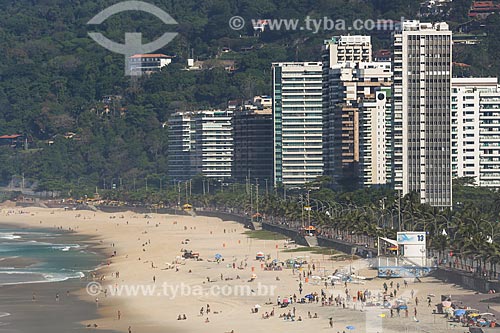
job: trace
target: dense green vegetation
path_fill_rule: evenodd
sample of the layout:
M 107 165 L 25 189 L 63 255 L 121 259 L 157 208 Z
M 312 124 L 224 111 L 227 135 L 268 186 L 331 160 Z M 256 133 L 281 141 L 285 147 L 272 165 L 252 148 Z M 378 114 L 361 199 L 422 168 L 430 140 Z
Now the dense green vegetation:
M 66 192 L 84 187 L 88 189 L 102 188 L 120 180 L 131 187 L 132 182 L 144 184 L 146 177 L 166 178 L 167 158 L 166 154 L 167 134 L 162 126 L 171 112 L 206 107 L 224 107 L 228 99 L 245 98 L 270 92 L 270 63 L 274 61 L 299 60 L 319 60 L 322 40 L 343 31 L 320 31 L 316 34 L 306 31 L 276 31 L 254 36 L 250 19 L 263 18 L 292 18 L 303 19 L 308 15 L 315 18 L 346 19 L 348 28 L 353 19 L 402 18 L 415 18 L 419 10 L 419 0 L 306 0 L 233 0 L 163 0 L 149 1 L 172 15 L 180 25 L 167 27 L 156 17 L 143 13 L 123 13 L 113 16 L 100 26 L 88 26 L 85 22 L 117 0 L 76 1 L 50 0 L 39 1 L 20 0 L 0 2 L 0 47 L 3 57 L 0 67 L 0 134 L 20 133 L 27 136 L 30 150 L 24 151 L 0 147 L 0 184 L 6 185 L 13 177 L 24 175 L 28 185 L 35 180 L 41 190 L 62 190 Z M 145 41 L 152 41 L 166 31 L 179 31 L 175 40 L 157 52 L 176 56 L 174 62 L 160 73 L 136 80 L 124 76 L 124 60 L 122 55 L 112 53 L 96 44 L 86 34 L 97 30 L 116 42 L 123 42 L 125 32 L 140 31 Z M 457 48 L 455 60 L 471 64 L 472 68 L 461 71 L 460 75 L 481 74 L 500 74 L 500 66 L 490 54 L 497 54 L 500 25 L 499 15 L 493 15 L 488 18 L 485 30 L 489 35 L 479 47 L 464 46 Z M 190 56 L 200 60 L 232 59 L 236 61 L 236 72 L 229 73 L 219 68 L 198 72 L 181 70 Z M 427 19 L 446 19 L 454 26 L 467 21 L 467 11 L 472 0 L 454 0 L 451 9 Z M 390 32 L 373 33 L 375 49 L 390 47 Z M 233 15 L 243 16 L 248 23 L 242 31 L 230 30 L 228 22 Z M 122 99 L 111 105 L 107 114 L 102 99 L 103 95 L 120 95 Z M 63 136 L 71 131 L 77 135 L 70 140 Z M 221 53 L 222 47 L 229 47 L 233 52 Z M 253 48 L 244 53 L 241 48 Z

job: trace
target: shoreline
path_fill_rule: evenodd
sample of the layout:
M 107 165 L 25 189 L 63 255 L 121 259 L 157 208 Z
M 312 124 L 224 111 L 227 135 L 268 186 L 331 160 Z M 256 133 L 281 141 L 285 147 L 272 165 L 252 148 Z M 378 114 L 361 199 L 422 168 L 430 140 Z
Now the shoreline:
M 293 304 L 303 321 L 288 322 L 278 316 L 292 310 L 291 306 L 281 310 L 276 304 L 277 296 L 299 295 L 298 284 L 304 283 L 304 294 L 324 290 L 333 297 L 344 294 L 345 287 L 338 285 L 325 287 L 314 278 L 306 282 L 295 270 L 265 271 L 255 257 L 255 253 L 260 251 L 280 261 L 299 256 L 307 257 L 308 261 L 315 264 L 310 276 L 330 274 L 337 269 L 341 270 L 349 267 L 350 261 L 333 261 L 327 256 L 306 251 L 298 253 L 286 252 L 284 240 L 262 240 L 249 238 L 244 232 L 249 231 L 240 224 L 209 217 L 176 216 L 155 214 L 139 214 L 131 212 L 109 213 L 85 211 L 66 211 L 59 209 L 23 208 L 31 213 L 24 216 L 29 227 L 53 225 L 73 230 L 79 234 L 86 234 L 98 242 L 98 247 L 111 261 L 97 271 L 97 280 L 108 293 L 90 296 L 85 290 L 78 291 L 78 297 L 94 308 L 98 307 L 99 319 L 83 321 L 83 326 L 96 322 L 99 328 L 127 332 L 130 325 L 132 332 L 162 333 L 169 332 L 260 332 L 276 331 L 299 332 L 306 330 L 332 330 L 329 326 L 328 318 L 333 317 L 333 330 L 342 332 L 347 325 L 367 326 L 363 333 L 376 324 L 381 326 L 380 332 L 400 332 L 410 325 L 416 325 L 412 318 L 387 318 L 388 310 L 377 308 L 361 309 L 359 304 L 350 302 L 345 309 L 334 305 L 308 304 Z M 414 290 L 423 303 L 428 293 L 440 291 L 444 294 L 468 294 L 472 292 L 426 277 L 423 283 L 410 283 L 408 287 L 401 290 L 403 297 L 409 298 L 410 288 Z M 147 295 L 111 296 L 111 290 L 129 286 L 139 286 L 160 288 L 164 285 L 191 288 L 191 295 Z M 424 303 L 418 304 L 418 326 L 431 332 L 448 329 L 446 321 L 440 317 L 436 318 Z M 356 291 L 370 289 L 376 295 L 385 279 L 366 280 L 366 285 L 350 283 L 346 287 L 355 295 Z M 255 293 L 251 295 L 214 295 L 206 292 L 230 287 L 233 291 L 239 287 L 250 287 Z M 358 274 L 371 278 L 376 275 L 376 271 L 369 268 L 365 260 L 356 260 L 352 264 Z M 181 248 L 199 252 L 204 261 L 180 260 Z M 275 287 L 274 294 L 259 295 L 259 286 Z M 210 304 L 211 314 L 200 316 L 200 308 Z M 274 310 L 276 316 L 262 320 L 261 315 Z M 262 308 L 258 315 L 250 311 L 258 303 Z M 224 260 L 217 263 L 213 257 L 219 253 Z M 308 312 L 319 314 L 317 319 L 309 319 Z M 186 314 L 187 320 L 177 320 L 178 315 Z M 14 223 L 22 221 L 23 216 L 16 216 Z M 458 328 L 450 328 L 450 332 L 463 332 Z M 393 279 L 394 283 L 402 283 L 404 279 Z M 192 293 L 197 287 L 201 290 L 200 294 Z M 415 305 L 410 300 L 409 305 L 412 310 Z
M 88 328 L 81 323 L 85 320 L 95 321 L 100 318 L 97 309 L 90 303 L 79 296 L 88 281 L 89 275 L 84 273 L 86 277 L 80 278 L 69 277 L 62 280 L 27 281 L 22 282 L 4 283 L 0 287 L 2 301 L 0 305 L 0 332 L 13 333 L 42 331 L 40 332 L 61 332 L 70 330 L 74 332 L 88 332 Z M 88 235 L 50 227 L 33 226 L 27 223 L 8 223 L 1 222 L 0 226 L 2 230 L 28 230 L 38 232 L 55 232 L 60 236 L 56 238 L 61 245 L 70 244 L 76 244 L 88 246 L 86 251 L 104 259 L 97 240 Z M 38 262 L 37 260 L 19 257 L 7 257 L 0 261 L 0 265 L 22 269 Z M 100 332 L 113 333 L 117 331 L 103 330 Z M 55 300 L 56 294 L 60 295 L 59 300 Z M 93 271 L 96 267 L 88 267 Z

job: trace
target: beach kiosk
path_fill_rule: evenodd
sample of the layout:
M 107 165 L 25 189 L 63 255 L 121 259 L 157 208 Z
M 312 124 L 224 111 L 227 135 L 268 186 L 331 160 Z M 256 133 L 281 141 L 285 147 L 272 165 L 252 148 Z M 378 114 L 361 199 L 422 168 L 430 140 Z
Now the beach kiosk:
M 311 236 L 316 236 L 317 231 L 316 227 L 312 226 L 306 226 L 308 227 L 303 227 L 301 230 L 304 235 Z

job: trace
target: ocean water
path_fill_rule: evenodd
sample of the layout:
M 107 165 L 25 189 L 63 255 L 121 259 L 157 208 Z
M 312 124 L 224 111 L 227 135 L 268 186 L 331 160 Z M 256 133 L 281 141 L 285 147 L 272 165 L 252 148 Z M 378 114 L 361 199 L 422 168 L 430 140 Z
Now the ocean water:
M 68 233 L 46 230 L 7 229 L 0 227 L 0 286 L 5 285 L 62 281 L 75 278 L 83 278 L 101 262 L 102 258 L 91 250 L 86 244 L 78 243 L 82 239 Z

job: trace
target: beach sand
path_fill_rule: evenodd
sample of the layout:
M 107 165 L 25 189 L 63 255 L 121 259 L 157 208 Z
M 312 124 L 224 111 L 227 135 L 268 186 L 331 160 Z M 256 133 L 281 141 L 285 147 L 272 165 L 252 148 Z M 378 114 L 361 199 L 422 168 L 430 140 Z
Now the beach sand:
M 254 256 L 259 250 L 281 261 L 298 256 L 308 256 L 309 263 L 314 263 L 315 269 L 311 275 L 330 275 L 337 269 L 348 271 L 350 266 L 359 276 L 375 277 L 376 271 L 369 268 L 366 260 L 331 261 L 327 256 L 305 252 L 285 253 L 285 240 L 260 240 L 248 238 L 242 225 L 215 218 L 150 214 L 145 215 L 128 212 L 111 214 L 87 211 L 66 211 L 59 209 L 23 208 L 24 214 L 8 213 L 22 209 L 4 209 L 0 217 L 0 222 L 34 227 L 71 229 L 83 235 L 89 235 L 100 244 L 100 248 L 109 258 L 98 272 L 95 279 L 108 292 L 90 295 L 85 289 L 78 291 L 79 297 L 96 309 L 102 318 L 83 321 L 84 325 L 97 323 L 100 329 L 133 332 L 219 332 L 252 333 L 259 332 L 348 331 L 347 326 L 355 327 L 350 332 L 415 332 L 423 330 L 430 332 L 465 332 L 466 328 L 450 326 L 441 315 L 433 315 L 426 301 L 427 295 L 434 294 L 432 305 L 438 303 L 441 295 L 470 295 L 474 292 L 430 278 L 424 278 L 420 284 L 410 281 L 408 287 L 404 288 L 403 279 L 392 279 L 395 288 L 399 281 L 401 287 L 398 294 L 409 299 L 412 289 L 420 301 L 417 310 L 417 322 L 414 317 L 415 299 L 409 300 L 409 318 L 401 311 L 401 317 L 390 318 L 389 310 L 378 308 L 362 308 L 360 303 L 347 303 L 346 308 L 316 304 L 293 304 L 281 310 L 276 304 L 277 296 L 284 298 L 294 294 L 299 295 L 299 272 L 289 269 L 278 271 L 264 271 Z M 302 277 L 303 295 L 324 290 L 328 294 L 345 296 L 345 286 L 339 284 L 325 288 L 324 283 L 312 278 L 307 282 Z M 374 296 L 381 292 L 383 283 L 391 281 L 376 278 L 360 284 L 347 283 L 351 296 L 368 288 Z M 181 260 L 181 248 L 199 252 L 202 261 Z M 295 306 L 296 319 L 300 316 L 302 321 L 286 321 L 278 316 L 292 310 Z M 267 320 L 262 318 L 262 313 L 271 312 L 274 307 L 275 315 Z M 200 315 L 200 308 L 206 309 L 209 303 L 211 314 Z M 261 306 L 257 314 L 250 311 L 257 303 Z M 129 296 L 124 288 L 139 288 Z M 225 260 L 217 263 L 214 259 L 220 253 Z M 176 320 L 184 313 L 188 320 Z M 308 313 L 317 314 L 318 318 L 309 318 Z M 60 310 L 53 307 L 55 317 Z M 254 273 L 257 279 L 248 282 Z M 329 318 L 333 319 L 333 328 L 329 324 Z M 253 292 L 246 294 L 248 286 Z M 89 289 L 95 292 L 96 285 Z M 115 295 L 121 290 L 122 296 Z M 182 244 L 188 238 L 188 244 Z

